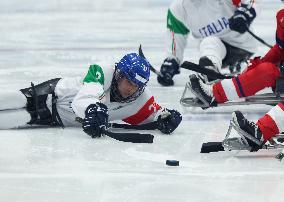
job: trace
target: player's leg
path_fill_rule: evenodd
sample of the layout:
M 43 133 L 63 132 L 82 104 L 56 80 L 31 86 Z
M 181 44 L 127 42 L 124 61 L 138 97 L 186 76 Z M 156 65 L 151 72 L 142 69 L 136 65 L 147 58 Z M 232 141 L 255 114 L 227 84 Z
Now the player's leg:
M 227 53 L 226 47 L 220 38 L 214 36 L 210 36 L 205 38 L 201 41 L 201 42 L 199 47 L 200 53 L 199 65 L 206 68 L 219 72 L 222 66 L 222 61 L 225 57 Z M 201 75 L 201 78 L 206 82 L 210 82 L 214 80 L 216 79 L 209 76 L 205 75 Z
M 280 102 L 268 112 L 263 116 L 260 118 L 255 122 L 249 121 L 245 118 L 241 112 L 237 111 L 236 110 L 233 114 L 233 121 L 237 126 L 240 130 L 244 131 L 247 136 L 246 139 L 247 139 L 249 144 L 252 148 L 251 152 L 252 151 L 256 151 L 261 148 L 264 143 L 273 137 L 283 132 L 284 132 L 284 103 Z M 254 141 L 251 140 L 256 140 Z
M 15 127 L 26 124 L 30 119 L 30 117 L 29 113 L 25 110 L 26 102 L 27 102 L 25 96 L 19 91 L 8 91 L 2 90 L 0 94 L 0 129 L 6 129 Z
M 251 68 L 250 70 L 243 73 L 238 76 L 231 79 L 225 79 L 221 81 L 211 85 L 206 84 L 200 79 L 197 76 L 193 75 L 190 76 L 190 84 L 191 88 L 195 93 L 199 99 L 204 100 L 212 106 L 214 106 L 218 103 L 223 103 L 229 101 L 238 99 L 238 98 L 250 96 L 263 89 L 266 87 L 275 87 L 276 80 L 281 74 L 279 69 L 275 64 L 264 62 L 266 63 L 261 63 L 254 68 Z
M 275 64 L 264 62 L 266 63 L 261 63 L 254 68 L 253 68 L 248 71 L 246 71 L 235 78 L 223 80 L 213 85 L 212 90 L 213 88 L 213 94 L 215 98 L 218 103 L 223 103 L 230 100 L 234 100 L 238 98 L 245 97 L 253 95 L 257 92 L 267 87 L 275 87 L 276 80 L 281 74 L 279 69 Z

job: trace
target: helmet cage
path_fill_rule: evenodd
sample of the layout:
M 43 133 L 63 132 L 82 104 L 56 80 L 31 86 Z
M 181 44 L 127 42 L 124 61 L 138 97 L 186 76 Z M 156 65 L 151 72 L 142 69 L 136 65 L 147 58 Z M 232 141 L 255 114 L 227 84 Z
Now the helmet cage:
M 128 75 L 126 75 L 117 68 L 115 68 L 115 70 L 112 81 L 111 88 L 111 95 L 113 99 L 117 102 L 124 103 L 129 103 L 137 99 L 144 91 L 146 86 L 145 84 L 141 85 L 141 83 L 137 84 L 138 83 L 128 78 L 134 78 L 130 76 L 129 75 L 131 74 L 135 74 L 134 72 L 130 71 L 127 73 Z M 119 81 L 123 78 L 125 78 L 130 81 L 137 85 L 138 87 L 137 91 L 128 97 L 127 98 L 123 98 L 119 91 L 118 86 L 120 82 Z

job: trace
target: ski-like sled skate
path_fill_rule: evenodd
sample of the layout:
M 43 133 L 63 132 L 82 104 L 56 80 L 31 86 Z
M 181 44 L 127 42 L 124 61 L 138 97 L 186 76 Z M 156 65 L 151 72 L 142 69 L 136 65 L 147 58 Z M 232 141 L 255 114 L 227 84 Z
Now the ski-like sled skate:
M 238 99 L 239 100 L 224 102 L 226 103 L 217 104 L 217 106 L 224 106 L 243 105 L 260 104 L 271 105 L 273 106 L 278 104 L 280 101 L 284 99 L 284 77 L 281 77 L 277 79 L 276 83 L 276 87 L 273 92 L 269 93 L 260 94 L 252 96 L 250 96 Z M 190 82 L 187 82 L 181 98 L 180 101 L 181 105 L 185 107 L 193 107 L 208 108 L 212 107 L 207 101 L 202 98 L 202 96 L 195 92 L 192 88 Z
M 238 126 L 239 125 L 233 121 L 235 120 L 231 120 L 230 125 L 223 141 L 219 142 L 209 142 L 203 143 L 201 149 L 200 153 L 209 153 L 213 152 L 230 151 L 237 151 L 246 150 L 251 152 L 252 148 L 249 144 L 247 140 L 248 139 L 256 143 L 258 143 L 256 139 L 253 139 L 251 135 L 248 134 Z M 272 138 L 263 145 L 261 149 L 267 149 L 265 150 L 276 149 L 283 149 L 283 151 L 277 154 L 276 157 L 277 159 L 282 160 L 284 157 L 284 135 L 280 134 Z M 232 133 L 232 129 L 233 129 L 237 132 L 238 136 L 234 136 Z

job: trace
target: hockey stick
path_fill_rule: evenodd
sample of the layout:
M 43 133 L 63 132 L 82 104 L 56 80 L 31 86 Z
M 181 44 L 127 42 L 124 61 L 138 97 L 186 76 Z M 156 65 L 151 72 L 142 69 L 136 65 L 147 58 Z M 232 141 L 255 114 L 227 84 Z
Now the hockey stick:
M 125 142 L 140 143 L 153 143 L 154 136 L 150 134 L 132 133 L 122 133 L 112 132 L 108 130 L 103 130 L 103 134 L 117 140 Z M 129 129 L 148 130 L 152 130 L 157 129 L 157 125 L 156 122 L 152 122 L 152 123 L 140 125 L 141 126 L 131 126 L 127 124 L 117 124 L 113 123 L 109 125 L 114 127 L 112 128 L 124 128 Z M 11 128 L 1 129 L 0 130 L 18 130 L 35 129 L 39 129 L 58 128 L 62 128 L 58 126 L 45 125 L 41 125 L 33 124 L 35 125 L 30 124 L 26 124 L 26 125 L 19 126 Z M 77 116 L 76 121 L 82 123 L 83 120 Z M 6 111 L 16 110 L 20 110 L 18 109 L 7 109 Z
M 140 143 L 153 143 L 154 136 L 150 134 L 134 133 L 124 133 L 112 132 L 106 129 L 104 129 L 103 132 L 105 135 L 117 140 L 125 142 Z M 83 121 L 83 119 L 79 117 L 76 117 L 76 121 L 80 123 L 84 122 Z
M 26 107 L 21 107 L 17 108 L 10 108 L 4 109 L 0 109 L 0 112 L 12 111 L 23 110 L 21 109 L 26 109 Z
M 137 143 L 153 143 L 154 136 L 150 134 L 132 133 L 123 133 L 111 132 L 107 130 L 103 130 L 103 134 L 119 141 Z M 42 125 L 31 125 L 27 124 L 27 125 L 20 126 L 12 128 L 4 129 L 0 129 L 1 131 L 4 130 L 20 130 L 35 129 L 39 129 L 58 128 L 62 128 L 58 126 Z
M 157 70 L 149 63 L 150 65 L 150 70 L 156 74 L 156 75 L 161 76 L 161 73 Z M 146 58 L 142 50 L 142 47 L 140 43 L 139 50 L 139 56 L 140 56 L 145 59 L 149 62 Z
M 103 130 L 103 134 L 104 134 L 110 137 L 119 141 L 127 142 L 138 143 L 153 143 L 154 136 L 150 134 L 132 133 L 123 133 L 111 132 L 107 130 Z
M 110 122 L 109 127 L 114 128 L 128 129 L 141 130 L 156 130 L 157 128 L 157 121 L 155 121 L 153 122 L 140 125 L 131 125 L 127 124 L 111 123 Z
M 256 35 L 250 30 L 247 28 L 247 32 L 257 40 L 261 43 L 270 48 L 274 47 L 273 46 L 269 44 L 262 39 Z
M 141 130 L 156 130 L 157 128 L 157 121 L 153 121 L 155 122 L 152 122 L 140 125 L 121 124 L 119 123 L 109 123 L 109 126 L 107 127 L 116 128 L 126 129 Z M 49 128 L 52 126 L 42 125 L 34 125 L 29 124 L 25 125 L 12 128 L 9 129 L 26 129 L 43 128 Z M 26 109 L 26 107 L 23 107 L 19 108 L 14 108 L 4 109 L 0 109 L 0 113 L 3 112 L 7 112 L 21 110 Z M 78 121 L 77 118 L 76 121 Z
M 234 77 L 232 76 L 226 75 L 220 74 L 222 73 L 215 72 L 215 71 L 199 65 L 188 61 L 184 61 L 181 65 L 180 67 L 203 74 L 204 74 L 211 77 L 211 78 L 218 79 L 229 79 Z
M 224 75 L 220 73 L 214 71 L 201 66 L 193 63 L 191 62 L 186 61 L 179 67 L 181 67 L 185 69 L 191 70 L 199 73 L 204 74 L 213 78 L 218 79 L 228 79 L 233 78 L 232 76 Z M 150 65 L 150 70 L 156 74 L 157 76 L 161 75 L 161 73 L 157 70 L 149 63 Z M 143 57 L 145 60 L 146 58 L 142 50 L 142 46 L 140 44 L 139 49 L 139 56 Z

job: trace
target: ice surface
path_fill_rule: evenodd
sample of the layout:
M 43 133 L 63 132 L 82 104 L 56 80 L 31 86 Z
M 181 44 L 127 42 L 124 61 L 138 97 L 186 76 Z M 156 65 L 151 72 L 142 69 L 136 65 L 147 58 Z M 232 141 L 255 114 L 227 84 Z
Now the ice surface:
M 283 164 L 274 159 L 277 151 L 262 151 L 252 154 L 247 152 L 233 153 L 199 154 L 202 142 L 221 140 L 225 135 L 230 119 L 230 112 L 240 107 L 233 107 L 221 110 L 204 112 L 184 108 L 179 105 L 179 100 L 188 76 L 187 70 L 175 78 L 176 86 L 172 88 L 161 87 L 156 81 L 156 76 L 152 75 L 149 87 L 156 97 L 159 103 L 167 107 L 176 108 L 182 111 L 184 119 L 181 125 L 173 135 L 169 136 L 154 132 L 155 138 L 153 144 L 135 144 L 119 142 L 109 138 L 91 139 L 78 128 L 54 129 L 41 129 L 14 131 L 0 131 L 0 201 L 7 202 L 85 202 L 98 201 L 103 202 L 122 201 L 126 202 L 209 201 L 219 202 L 224 201 L 234 202 L 245 201 L 257 202 L 282 201 L 284 181 Z M 14 91 L 28 86 L 31 81 L 37 83 L 51 78 L 63 76 L 76 76 L 84 74 L 91 63 L 106 65 L 112 64 L 128 51 L 137 51 L 139 44 L 143 45 L 145 55 L 158 70 L 164 58 L 164 38 L 166 13 L 170 0 L 97 0 L 93 1 L 57 0 L 44 1 L 28 0 L 0 1 L 0 78 L 1 91 Z M 264 0 L 259 2 L 260 13 L 254 25 L 255 32 L 267 42 L 273 44 L 275 40 L 275 12 L 284 5 L 278 0 Z M 198 57 L 197 42 L 190 38 L 188 47 L 184 58 L 196 62 Z M 259 107 L 242 107 L 251 119 L 255 120 L 270 108 L 261 106 Z M 180 161 L 180 167 L 169 167 L 165 165 L 166 159 L 176 159 Z M 269 49 L 259 44 L 258 56 L 264 53 Z

